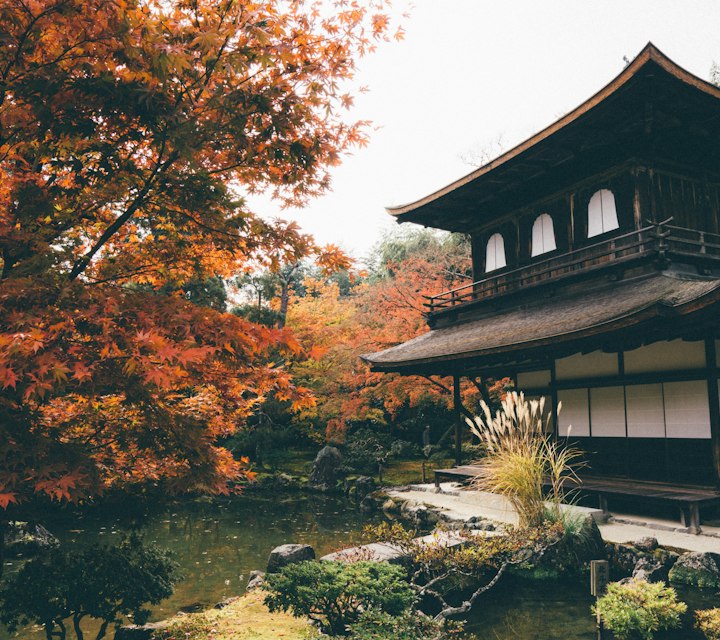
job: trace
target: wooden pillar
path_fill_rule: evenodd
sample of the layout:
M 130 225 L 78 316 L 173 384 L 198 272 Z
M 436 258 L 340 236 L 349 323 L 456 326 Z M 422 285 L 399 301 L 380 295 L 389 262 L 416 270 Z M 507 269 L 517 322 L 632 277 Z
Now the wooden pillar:
M 453 403 L 455 427 L 455 463 L 457 467 L 461 464 L 461 446 L 463 421 L 461 409 L 460 376 L 456 374 L 453 377 Z
M 576 245 L 576 234 L 575 211 L 575 194 L 574 192 L 569 195 L 570 224 L 568 243 L 568 247 L 570 251 L 574 250 Z
M 471 242 L 472 280 L 475 282 L 481 279 L 484 273 L 485 255 L 485 248 L 482 243 L 482 237 L 480 237 L 476 234 L 470 234 Z
M 644 226 L 643 219 L 641 201 L 641 170 L 636 166 L 633 171 L 634 177 L 634 188 L 633 209 L 634 227 L 637 231 Z
M 558 433 L 558 396 L 556 380 L 556 370 L 555 359 L 552 359 L 550 366 L 550 387 L 552 419 L 553 438 L 557 441 Z
M 708 372 L 708 396 L 711 431 L 711 442 L 716 485 L 720 486 L 720 395 L 718 388 L 717 356 L 714 335 L 709 335 L 705 340 L 706 365 Z

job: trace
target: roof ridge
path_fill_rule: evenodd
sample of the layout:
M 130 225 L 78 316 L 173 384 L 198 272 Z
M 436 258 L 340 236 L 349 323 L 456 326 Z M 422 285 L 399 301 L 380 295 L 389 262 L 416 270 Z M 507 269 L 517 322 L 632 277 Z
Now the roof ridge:
M 628 82 L 649 62 L 654 62 L 665 71 L 679 80 L 696 88 L 720 100 L 720 88 L 688 71 L 676 63 L 650 41 L 645 46 L 625 68 L 608 83 L 577 107 L 543 129 L 484 165 L 426 196 L 407 204 L 386 207 L 387 212 L 395 216 L 400 216 L 432 202 L 490 172 L 561 130 L 588 112 L 614 94 Z

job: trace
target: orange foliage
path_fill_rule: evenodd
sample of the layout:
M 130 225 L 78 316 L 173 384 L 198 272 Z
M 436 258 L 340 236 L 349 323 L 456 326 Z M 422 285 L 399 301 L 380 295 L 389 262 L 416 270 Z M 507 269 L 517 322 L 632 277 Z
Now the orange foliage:
M 446 391 L 424 378 L 372 372 L 359 358 L 361 354 L 382 350 L 426 332 L 424 296 L 460 285 L 458 270 L 469 268 L 469 257 L 465 249 L 446 244 L 412 252 L 401 260 L 388 264 L 386 277 L 365 281 L 354 289 L 351 296 L 341 297 L 337 285 L 317 280 L 305 282 L 307 296 L 293 299 L 288 312 L 288 325 L 308 351 L 309 359 L 296 362 L 291 366 L 295 377 L 313 390 L 318 398 L 318 406 L 300 415 L 300 419 L 315 420 L 326 425 L 325 437 L 329 440 L 342 440 L 349 422 L 364 422 L 386 427 L 404 407 L 416 407 L 429 403 L 447 410 L 451 409 L 452 398 Z M 467 383 L 462 388 L 466 406 L 473 406 L 480 394 L 474 385 Z M 440 384 L 451 387 L 452 379 L 439 379 Z M 501 391 L 501 385 L 492 392 Z
M 60 500 L 76 500 L 110 487 L 151 482 L 175 490 L 229 491 L 249 476 L 246 465 L 218 446 L 218 439 L 232 433 L 270 395 L 290 404 L 297 411 L 314 405 L 308 390 L 294 384 L 282 363 L 301 348 L 287 332 L 265 328 L 158 292 L 167 283 L 178 289 L 187 280 L 243 273 L 258 263 L 273 267 L 318 252 L 330 269 L 346 260 L 335 248 L 321 250 L 293 224 L 264 221 L 244 209 L 242 194 L 266 190 L 285 203 L 300 204 L 329 187 L 328 170 L 347 147 L 365 143 L 366 122 L 346 122 L 343 82 L 353 77 L 355 62 L 389 34 L 381 2 L 373 2 L 372 14 L 357 2 L 250 1 L 178 0 L 0 0 L 0 457 L 0 508 L 39 492 Z

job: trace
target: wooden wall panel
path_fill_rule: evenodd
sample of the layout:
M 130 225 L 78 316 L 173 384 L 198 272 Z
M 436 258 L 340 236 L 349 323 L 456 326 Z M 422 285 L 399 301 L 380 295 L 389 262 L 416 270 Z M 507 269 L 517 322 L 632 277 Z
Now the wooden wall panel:
M 558 400 L 561 405 L 561 409 L 558 415 L 558 435 L 563 436 L 581 437 L 590 435 L 588 389 L 575 389 L 573 390 L 562 390 L 558 391 Z
M 626 435 L 625 401 L 624 389 L 621 385 L 614 387 L 598 387 L 590 390 L 590 409 L 591 431 L 592 437 L 622 437 Z
M 665 438 L 665 420 L 663 402 L 663 393 L 662 384 L 632 385 L 626 387 L 627 436 L 631 438 Z
M 663 384 L 665 418 L 667 438 L 710 438 L 710 422 L 707 385 L 705 380 L 698 381 L 671 382 Z

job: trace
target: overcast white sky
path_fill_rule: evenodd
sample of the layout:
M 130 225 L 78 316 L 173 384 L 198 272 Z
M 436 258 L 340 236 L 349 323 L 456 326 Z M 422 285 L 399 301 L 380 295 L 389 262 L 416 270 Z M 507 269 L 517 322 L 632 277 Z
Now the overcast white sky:
M 356 151 L 333 172 L 333 191 L 299 211 L 281 211 L 273 204 L 260 200 L 253 202 L 258 214 L 295 219 L 321 243 L 334 242 L 360 260 L 387 229 L 396 224 L 383 207 L 413 201 L 473 170 L 461 156 L 486 148 L 500 136 L 506 149 L 537 132 L 591 96 L 624 68 L 623 55 L 632 59 L 650 40 L 679 65 L 707 80 L 712 62 L 720 60 L 720 0 L 414 0 L 404 42 L 382 45 L 374 55 L 361 61 L 357 84 L 370 86 L 369 93 L 357 97 L 354 117 L 372 120 L 376 127 L 368 147 Z

